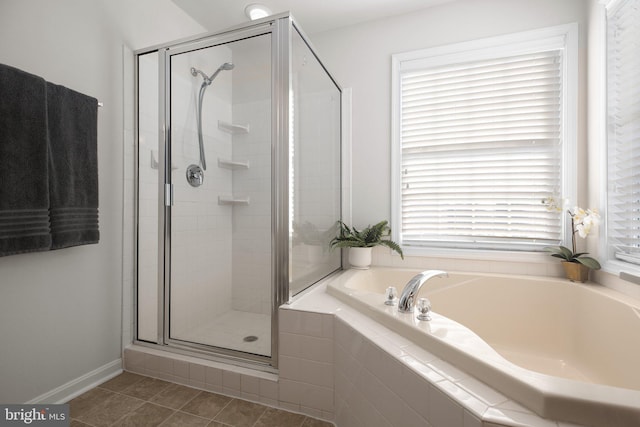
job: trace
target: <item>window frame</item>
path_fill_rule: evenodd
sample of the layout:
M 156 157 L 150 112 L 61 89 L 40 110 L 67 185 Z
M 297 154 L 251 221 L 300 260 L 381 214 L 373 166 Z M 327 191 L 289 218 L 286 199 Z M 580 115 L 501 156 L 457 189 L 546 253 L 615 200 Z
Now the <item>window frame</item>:
M 543 262 L 549 258 L 547 252 L 537 251 L 518 251 L 498 248 L 490 249 L 476 249 L 423 245 L 403 246 L 402 232 L 402 177 L 401 173 L 402 151 L 400 136 L 401 128 L 400 87 L 402 63 L 406 61 L 419 61 L 433 65 L 466 61 L 494 56 L 516 55 L 541 49 L 562 40 L 564 44 L 563 83 L 564 88 L 562 101 L 565 108 L 562 113 L 562 197 L 575 202 L 577 194 L 578 94 L 578 23 L 557 26 L 435 47 L 392 55 L 392 94 L 391 117 L 392 136 L 391 159 L 391 218 L 392 238 L 402 246 L 406 255 L 421 255 L 492 260 L 506 260 Z M 562 220 L 562 233 L 564 245 L 571 241 L 568 221 Z
M 602 270 L 608 273 L 615 274 L 627 273 L 636 276 L 640 276 L 640 264 L 625 261 L 615 256 L 614 251 L 610 242 L 608 222 L 609 208 L 609 112 L 608 100 L 609 96 L 608 51 L 608 35 L 609 23 L 607 11 L 620 5 L 620 0 L 600 0 L 600 21 L 598 25 L 600 40 L 598 57 L 602 59 L 598 71 L 600 77 L 599 86 L 599 95 L 600 107 L 597 111 L 597 115 L 602 119 L 602 125 L 598 130 L 598 139 L 605 142 L 600 146 L 600 166 L 603 176 L 600 189 L 603 218 L 600 228 L 599 243 L 598 251 L 602 262 Z

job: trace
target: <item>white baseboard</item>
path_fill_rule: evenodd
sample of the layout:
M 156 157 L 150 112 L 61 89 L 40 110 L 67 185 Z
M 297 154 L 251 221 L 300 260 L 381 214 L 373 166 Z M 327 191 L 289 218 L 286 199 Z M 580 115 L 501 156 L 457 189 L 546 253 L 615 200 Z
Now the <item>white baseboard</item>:
M 64 384 L 29 401 L 25 404 L 42 404 L 47 403 L 60 404 L 65 403 L 77 396 L 98 385 L 118 375 L 123 372 L 122 365 L 122 359 L 119 358 L 88 373 Z

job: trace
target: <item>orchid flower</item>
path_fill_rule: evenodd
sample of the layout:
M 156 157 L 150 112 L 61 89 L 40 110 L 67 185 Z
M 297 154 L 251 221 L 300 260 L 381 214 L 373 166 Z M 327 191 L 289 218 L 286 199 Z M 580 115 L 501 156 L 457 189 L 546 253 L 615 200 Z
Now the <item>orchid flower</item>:
M 597 209 L 585 209 L 575 206 L 573 210 L 567 209 L 567 213 L 571 219 L 572 241 L 572 251 L 562 246 L 545 248 L 551 252 L 553 256 L 559 257 L 571 262 L 578 262 L 588 266 L 590 268 L 599 269 L 600 265 L 596 260 L 590 257 L 580 257 L 586 253 L 576 253 L 576 242 L 575 237 L 576 233 L 582 238 L 586 238 L 589 234 L 594 226 L 598 226 L 600 222 L 600 216 Z M 548 211 L 561 212 L 563 209 L 555 198 L 549 197 L 542 200 L 542 204 L 545 205 Z

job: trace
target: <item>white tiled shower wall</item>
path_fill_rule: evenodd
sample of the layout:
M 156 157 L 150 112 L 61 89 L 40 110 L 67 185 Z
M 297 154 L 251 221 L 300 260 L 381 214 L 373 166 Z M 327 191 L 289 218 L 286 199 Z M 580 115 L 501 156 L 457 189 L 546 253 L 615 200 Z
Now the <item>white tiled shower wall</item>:
M 250 202 L 249 206 L 240 205 L 226 208 L 233 209 L 233 228 L 232 265 L 233 277 L 231 306 L 235 310 L 271 315 L 271 113 L 270 99 L 233 105 L 233 119 L 236 124 L 249 126 L 249 133 L 240 132 L 233 135 L 232 156 L 234 161 L 250 163 L 248 169 L 238 169 L 228 172 L 233 174 L 232 195 L 241 198 L 249 197 Z
M 228 171 L 217 167 L 217 157 L 227 158 L 231 156 L 231 135 L 218 129 L 216 119 L 230 122 L 232 93 L 231 88 L 232 74 L 223 71 L 205 91 L 202 106 L 202 129 L 207 165 L 204 182 L 201 187 L 193 187 L 186 181 L 186 170 L 189 165 L 199 164 L 199 148 L 196 117 L 196 105 L 200 88 L 203 81 L 201 75 L 193 76 L 189 70 L 192 66 L 208 74 L 222 63 L 231 61 L 231 51 L 224 47 L 217 47 L 204 54 L 197 51 L 171 57 L 171 110 L 172 182 L 174 186 L 174 202 L 171 215 L 171 320 L 172 336 L 177 337 L 190 333 L 216 316 L 229 310 L 231 299 L 231 255 L 228 249 L 232 244 L 232 211 L 226 206 L 217 205 L 217 195 L 230 192 L 232 179 Z
M 234 70 L 229 72 L 233 75 L 232 124 L 246 126 L 247 132 L 240 130 L 232 134 L 231 161 L 249 163 L 249 169 L 239 168 L 229 172 L 232 177 L 232 186 L 228 195 L 240 198 L 249 198 L 249 205 L 239 205 L 226 207 L 233 212 L 232 236 L 233 244 L 231 248 L 232 258 L 231 309 L 263 315 L 271 315 L 271 157 L 271 139 L 272 135 L 271 120 L 271 42 L 269 34 L 232 42 Z

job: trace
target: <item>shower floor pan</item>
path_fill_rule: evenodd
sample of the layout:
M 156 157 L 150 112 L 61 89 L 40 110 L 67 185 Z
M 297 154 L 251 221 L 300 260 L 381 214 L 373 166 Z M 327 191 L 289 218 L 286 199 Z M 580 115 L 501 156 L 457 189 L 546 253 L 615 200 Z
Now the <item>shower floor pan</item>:
M 231 310 L 195 328 L 191 331 L 181 333 L 173 338 L 182 340 L 255 354 L 267 356 L 271 354 L 271 315 Z

